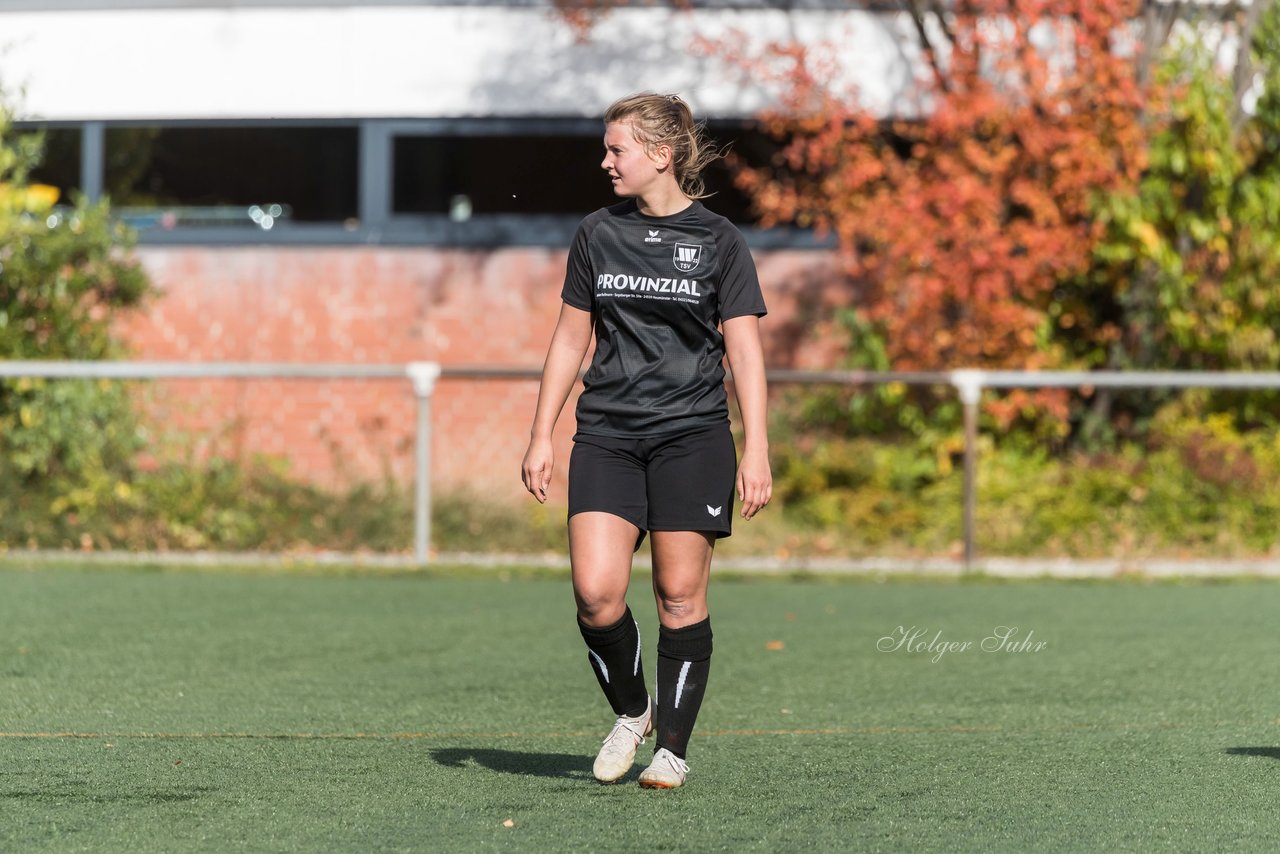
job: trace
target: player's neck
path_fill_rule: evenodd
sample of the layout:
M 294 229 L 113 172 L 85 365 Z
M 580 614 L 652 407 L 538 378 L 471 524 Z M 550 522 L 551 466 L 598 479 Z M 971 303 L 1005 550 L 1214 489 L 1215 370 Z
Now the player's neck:
M 666 186 L 636 198 L 638 209 L 645 216 L 662 217 L 670 216 L 682 212 L 692 204 L 693 200 L 684 194 L 673 182 L 670 186 Z

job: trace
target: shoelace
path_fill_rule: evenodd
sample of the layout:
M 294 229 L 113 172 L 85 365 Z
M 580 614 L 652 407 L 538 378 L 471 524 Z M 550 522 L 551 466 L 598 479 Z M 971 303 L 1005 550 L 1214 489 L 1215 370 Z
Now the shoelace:
M 669 751 L 664 750 L 662 758 L 666 760 L 672 767 L 678 769 L 683 774 L 687 774 L 689 769 L 687 763 Z
M 643 745 L 646 741 L 645 736 L 633 729 L 630 721 L 619 718 L 610 732 L 603 741 L 606 744 L 613 740 L 620 730 L 625 730 L 637 739 L 637 745 Z M 638 719 L 633 723 L 639 724 Z

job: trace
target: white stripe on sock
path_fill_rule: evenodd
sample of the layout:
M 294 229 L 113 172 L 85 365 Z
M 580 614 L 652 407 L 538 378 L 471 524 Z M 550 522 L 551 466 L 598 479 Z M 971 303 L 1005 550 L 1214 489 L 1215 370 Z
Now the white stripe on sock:
M 596 662 L 604 680 L 608 685 L 609 681 L 609 676 L 607 667 L 599 655 L 593 650 L 588 649 L 589 653 Z
M 633 676 L 637 675 L 640 664 L 641 656 L 641 641 L 639 632 L 638 623 L 635 623 L 637 635 L 637 644 L 633 669 Z
M 683 662 L 677 683 L 675 697 L 674 708 L 678 708 L 680 700 L 688 672 L 692 662 Z

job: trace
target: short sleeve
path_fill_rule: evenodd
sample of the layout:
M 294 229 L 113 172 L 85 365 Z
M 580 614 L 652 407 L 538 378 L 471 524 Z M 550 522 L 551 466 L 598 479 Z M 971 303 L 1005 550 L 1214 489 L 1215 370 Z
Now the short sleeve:
M 563 302 L 573 307 L 586 311 L 593 310 L 593 286 L 588 248 L 590 232 L 589 221 L 584 221 L 579 227 L 569 251 L 565 279 L 561 296 Z
M 731 226 L 719 236 L 724 245 L 721 278 L 718 288 L 720 317 L 722 321 L 744 315 L 764 316 L 767 312 L 756 268 L 749 250 L 739 231 Z

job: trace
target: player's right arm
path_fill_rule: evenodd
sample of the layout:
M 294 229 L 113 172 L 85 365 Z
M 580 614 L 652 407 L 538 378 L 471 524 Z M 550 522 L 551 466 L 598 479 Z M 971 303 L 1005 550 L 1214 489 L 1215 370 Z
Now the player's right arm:
M 592 335 L 591 313 L 564 303 L 561 310 L 544 365 L 529 445 L 522 464 L 522 479 L 525 487 L 541 504 L 546 502 L 554 464 L 552 437 L 554 427 L 576 379 Z

